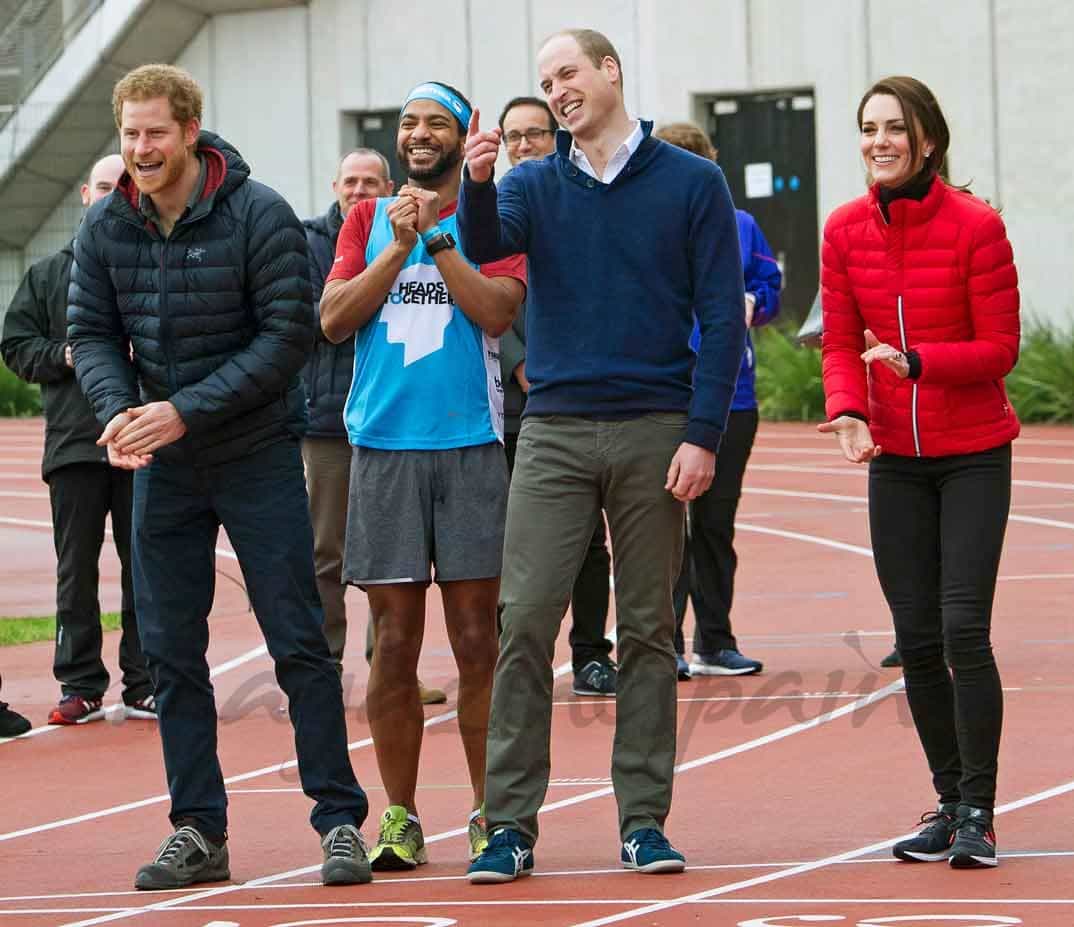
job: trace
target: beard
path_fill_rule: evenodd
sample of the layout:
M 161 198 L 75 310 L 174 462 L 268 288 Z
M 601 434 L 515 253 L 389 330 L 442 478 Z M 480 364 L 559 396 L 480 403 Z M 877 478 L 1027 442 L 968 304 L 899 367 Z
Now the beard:
M 438 180 L 450 171 L 460 169 L 463 153 L 461 146 L 454 149 L 444 151 L 432 165 L 426 168 L 415 168 L 411 167 L 406 151 L 401 148 L 397 149 L 397 159 L 400 166 L 410 179 L 427 182 Z
M 150 195 L 160 192 L 181 180 L 187 165 L 185 149 L 182 153 L 163 157 L 161 167 L 157 174 L 147 178 L 140 175 L 136 167 L 136 158 L 124 156 L 125 168 L 141 194 Z

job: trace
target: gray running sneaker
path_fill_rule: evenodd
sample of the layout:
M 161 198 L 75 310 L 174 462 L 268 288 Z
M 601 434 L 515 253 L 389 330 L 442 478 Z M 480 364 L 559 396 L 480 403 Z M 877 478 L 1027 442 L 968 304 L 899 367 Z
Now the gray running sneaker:
M 359 830 L 355 826 L 346 824 L 335 827 L 323 837 L 322 846 L 324 857 L 321 873 L 323 885 L 343 885 L 368 883 L 372 881 L 372 873 L 365 846 Z
M 135 888 L 142 890 L 158 890 L 178 888 L 197 883 L 230 880 L 229 857 L 226 843 L 216 846 L 211 843 L 193 826 L 183 825 L 162 842 L 152 863 L 142 866 L 136 874 Z

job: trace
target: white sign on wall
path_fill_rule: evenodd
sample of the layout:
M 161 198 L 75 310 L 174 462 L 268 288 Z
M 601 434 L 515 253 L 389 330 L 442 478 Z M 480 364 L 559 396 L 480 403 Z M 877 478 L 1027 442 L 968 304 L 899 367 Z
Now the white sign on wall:
M 746 164 L 745 169 L 745 189 L 747 198 L 764 198 L 773 196 L 773 165 L 769 162 Z

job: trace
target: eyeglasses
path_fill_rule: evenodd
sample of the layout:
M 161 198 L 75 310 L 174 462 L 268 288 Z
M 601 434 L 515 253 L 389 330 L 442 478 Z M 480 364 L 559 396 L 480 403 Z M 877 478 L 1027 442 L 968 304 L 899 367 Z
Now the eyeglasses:
M 511 147 L 516 147 L 521 141 L 523 137 L 532 145 L 537 143 L 546 135 L 554 135 L 556 130 L 536 128 L 531 128 L 523 132 L 512 131 L 505 134 L 503 138 L 506 146 Z

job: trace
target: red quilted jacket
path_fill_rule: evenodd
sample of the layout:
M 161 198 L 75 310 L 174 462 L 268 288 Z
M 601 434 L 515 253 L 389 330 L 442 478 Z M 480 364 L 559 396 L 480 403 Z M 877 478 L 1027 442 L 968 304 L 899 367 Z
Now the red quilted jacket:
M 1020 332 L 1017 275 L 1002 219 L 989 205 L 967 193 L 951 188 L 937 178 L 922 201 L 898 198 L 889 204 L 890 222 L 881 213 L 877 188 L 835 210 L 826 222 L 822 252 L 823 374 L 828 419 L 849 411 L 866 416 L 873 440 L 888 454 L 934 457 L 983 451 L 1009 442 L 1020 432 L 1018 419 L 1008 400 L 1002 381 L 1018 358 Z M 919 379 L 900 379 L 879 361 L 867 370 L 861 358 L 866 327 L 881 341 L 918 354 L 922 365 Z

